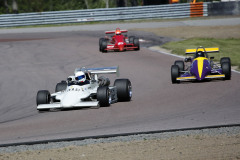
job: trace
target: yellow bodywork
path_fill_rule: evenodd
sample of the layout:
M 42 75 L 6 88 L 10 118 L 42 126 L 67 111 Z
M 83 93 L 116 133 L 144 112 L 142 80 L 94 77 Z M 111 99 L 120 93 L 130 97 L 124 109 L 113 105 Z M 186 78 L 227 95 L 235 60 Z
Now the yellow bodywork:
M 177 77 L 177 80 L 193 80 L 197 78 L 194 76 L 190 76 L 188 77 Z
M 224 78 L 225 76 L 225 74 L 220 74 L 222 75 L 208 75 L 204 78 Z

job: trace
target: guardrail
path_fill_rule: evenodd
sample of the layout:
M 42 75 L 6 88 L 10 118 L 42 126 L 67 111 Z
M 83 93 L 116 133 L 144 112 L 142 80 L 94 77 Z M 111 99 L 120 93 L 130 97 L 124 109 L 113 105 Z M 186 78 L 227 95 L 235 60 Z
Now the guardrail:
M 21 26 L 34 25 L 55 24 L 74 23 L 87 22 L 96 21 L 125 20 L 136 19 L 159 18 L 185 18 L 191 16 L 191 7 L 189 3 L 179 4 L 159 5 L 149 6 L 127 7 L 116 8 L 96 9 L 79 10 L 67 11 L 60 11 L 46 12 L 32 13 L 10 14 L 0 15 L 0 27 L 8 27 Z M 208 16 L 207 3 L 203 3 L 202 11 L 202 16 Z

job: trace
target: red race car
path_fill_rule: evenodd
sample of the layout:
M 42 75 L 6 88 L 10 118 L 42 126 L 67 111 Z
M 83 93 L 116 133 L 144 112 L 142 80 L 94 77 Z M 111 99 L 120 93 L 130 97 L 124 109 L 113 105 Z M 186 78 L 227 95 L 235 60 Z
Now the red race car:
M 106 34 L 105 38 L 100 38 L 99 41 L 99 51 L 105 53 L 103 52 L 112 51 L 118 51 L 135 50 L 140 50 L 139 38 L 138 38 L 134 36 L 127 37 L 127 36 L 122 34 L 122 33 L 126 33 L 129 31 L 125 30 L 121 30 L 118 28 L 117 27 L 116 31 L 106 31 L 105 34 Z M 109 37 L 107 35 L 110 34 L 114 34 L 113 36 Z

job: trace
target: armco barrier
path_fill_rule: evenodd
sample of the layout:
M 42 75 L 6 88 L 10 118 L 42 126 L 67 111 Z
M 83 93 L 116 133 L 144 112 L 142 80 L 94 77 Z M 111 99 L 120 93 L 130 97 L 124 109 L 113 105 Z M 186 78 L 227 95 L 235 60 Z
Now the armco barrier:
M 116 8 L 100 9 L 77 10 L 69 11 L 60 11 L 48 12 L 32 13 L 10 14 L 0 15 L 0 27 L 8 27 L 19 26 L 34 25 L 53 24 L 74 23 L 94 21 L 98 21 L 121 20 L 139 19 L 156 18 L 184 18 L 192 16 L 192 12 L 190 10 L 191 6 L 188 2 L 184 4 L 180 4 L 158 5 L 149 6 L 127 7 Z M 197 16 L 208 16 L 207 3 L 203 3 L 201 10 L 201 15 L 197 14 Z

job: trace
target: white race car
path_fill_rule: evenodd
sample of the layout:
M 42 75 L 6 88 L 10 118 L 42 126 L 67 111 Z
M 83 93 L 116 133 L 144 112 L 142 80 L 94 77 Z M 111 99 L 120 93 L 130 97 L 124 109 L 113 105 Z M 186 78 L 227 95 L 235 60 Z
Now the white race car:
M 77 80 L 79 79 L 75 76 L 69 76 L 67 81 L 62 81 L 56 85 L 55 93 L 50 94 L 49 90 L 42 90 L 38 91 L 36 99 L 37 105 L 37 111 L 47 111 L 51 109 L 76 108 L 74 107 L 91 107 L 96 108 L 108 106 L 113 103 L 120 101 L 130 101 L 132 96 L 132 88 L 131 83 L 129 79 L 116 79 L 113 86 L 110 86 L 110 80 L 102 76 L 98 77 L 99 74 L 110 74 L 114 73 L 118 74 L 118 67 L 106 67 L 102 68 L 75 68 L 75 74 L 78 72 L 83 72 L 86 77 L 84 83 L 79 83 Z

